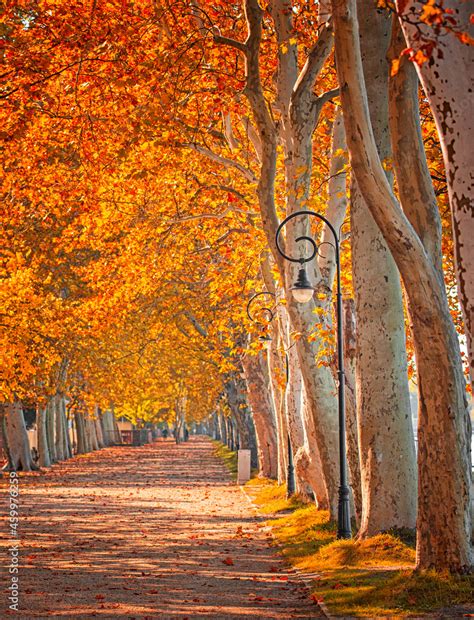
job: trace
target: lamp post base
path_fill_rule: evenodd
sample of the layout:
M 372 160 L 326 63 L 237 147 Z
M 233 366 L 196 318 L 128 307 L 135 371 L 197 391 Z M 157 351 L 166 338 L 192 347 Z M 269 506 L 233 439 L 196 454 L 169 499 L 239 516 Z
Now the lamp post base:
M 350 490 L 348 486 L 340 486 L 339 489 L 338 512 L 338 522 L 337 539 L 348 539 L 352 538 L 351 522 L 350 517 Z

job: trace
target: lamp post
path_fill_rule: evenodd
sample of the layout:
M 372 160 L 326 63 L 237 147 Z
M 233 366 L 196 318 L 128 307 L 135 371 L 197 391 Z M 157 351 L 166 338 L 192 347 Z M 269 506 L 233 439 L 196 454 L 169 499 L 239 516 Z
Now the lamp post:
M 229 418 L 229 442 L 228 446 L 231 451 L 235 451 L 234 434 L 234 427 L 232 419 L 233 418 Z
M 348 484 L 346 447 L 345 442 L 346 431 L 345 426 L 345 381 L 343 349 L 343 318 L 339 237 L 331 223 L 323 216 L 317 212 L 306 210 L 301 210 L 290 215 L 281 222 L 276 233 L 276 246 L 280 254 L 288 261 L 300 264 L 297 280 L 290 289 L 296 302 L 305 304 L 311 300 L 315 289 L 309 280 L 304 265 L 315 258 L 318 253 L 318 247 L 313 238 L 305 235 L 295 238 L 295 242 L 306 241 L 313 247 L 310 256 L 299 258 L 288 256 L 281 246 L 281 232 L 288 222 L 297 217 L 306 216 L 315 217 L 326 224 L 334 237 L 334 248 L 335 252 L 337 288 L 336 297 L 337 331 L 338 397 L 339 439 L 339 459 L 340 481 L 338 503 L 338 525 L 337 538 L 351 538 L 350 507 L 350 492 Z
M 293 453 L 291 443 L 290 433 L 288 431 L 287 438 L 288 443 L 287 450 L 288 457 L 287 484 L 287 498 L 291 497 L 295 494 L 296 490 L 296 484 L 294 468 Z M 286 390 L 288 389 L 289 379 L 289 361 L 288 350 L 292 348 L 296 343 L 293 343 L 285 352 L 285 356 L 286 386 Z M 288 425 L 289 423 L 289 416 L 288 418 Z
M 287 497 L 290 498 L 295 494 L 295 477 L 292 448 L 291 443 L 290 433 L 287 431 L 287 460 L 288 464 L 287 469 Z M 252 296 L 247 305 L 247 315 L 252 322 L 263 324 L 251 313 L 251 308 L 252 304 L 256 298 L 267 295 L 275 298 L 275 294 L 268 291 L 262 291 Z M 274 318 L 274 311 L 268 307 L 260 308 L 260 314 L 266 314 L 266 323 L 269 324 Z M 264 344 L 267 349 L 270 344 L 272 339 L 265 330 L 259 338 Z M 289 370 L 288 359 L 288 355 L 285 350 L 286 372 L 286 387 L 288 384 Z

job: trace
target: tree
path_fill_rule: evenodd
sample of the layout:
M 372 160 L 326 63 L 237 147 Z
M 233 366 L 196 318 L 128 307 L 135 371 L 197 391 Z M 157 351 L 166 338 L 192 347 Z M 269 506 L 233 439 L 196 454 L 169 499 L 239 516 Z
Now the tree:
M 446 301 L 444 288 L 420 239 L 399 205 L 386 178 L 375 144 L 367 104 L 359 43 L 355 3 L 351 0 L 333 0 L 337 65 L 348 145 L 353 169 L 359 187 L 373 216 L 384 236 L 400 271 L 407 294 L 413 328 L 413 336 L 419 376 L 419 474 L 417 563 L 420 568 L 448 568 L 453 571 L 469 570 L 472 565 L 470 497 L 471 491 L 470 436 L 470 424 L 465 393 L 465 386 L 457 338 Z M 445 500 L 441 506 L 437 499 L 441 489 Z
M 357 344 L 356 373 L 358 426 L 360 445 L 362 492 L 362 508 L 361 525 L 358 536 L 362 537 L 395 528 L 416 528 L 416 460 L 408 386 L 404 312 L 399 273 L 387 245 L 354 180 L 351 190 L 351 218 L 352 264 L 357 322 L 356 336 Z M 390 40 L 391 19 L 389 14 L 374 12 L 372 3 L 362 0 L 357 2 L 361 53 L 370 117 L 379 156 L 382 162 L 388 162 L 391 156 L 390 135 L 388 125 L 388 87 L 389 71 L 386 56 Z
M 408 45 L 401 53 L 408 52 L 413 61 L 434 116 L 441 144 L 446 174 L 453 224 L 459 297 L 463 312 L 469 357 L 471 381 L 474 386 L 474 254 L 472 240 L 474 233 L 474 218 L 472 202 L 472 171 L 474 167 L 474 158 L 472 144 L 474 137 L 474 124 L 471 105 L 474 88 L 474 77 L 472 69 L 474 58 L 472 10 L 468 3 L 449 0 L 440 4 L 420 2 L 416 0 L 400 1 L 396 3 L 401 25 Z
M 242 361 L 248 393 L 248 398 L 256 431 L 259 467 L 259 473 L 267 478 L 276 479 L 277 475 L 278 453 L 276 419 L 274 404 L 270 390 L 267 361 L 263 352 L 259 351 L 256 355 L 243 355 Z
M 4 420 L 5 435 L 7 440 L 8 456 L 8 468 L 14 471 L 22 470 L 23 471 L 30 471 L 38 468 L 33 461 L 28 442 L 27 434 L 21 402 L 18 400 L 12 403 L 7 403 L 2 405 Z

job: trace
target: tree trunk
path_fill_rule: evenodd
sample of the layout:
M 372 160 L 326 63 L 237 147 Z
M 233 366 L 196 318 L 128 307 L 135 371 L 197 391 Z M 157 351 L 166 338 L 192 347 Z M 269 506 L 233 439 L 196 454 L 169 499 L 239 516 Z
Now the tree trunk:
M 91 452 L 93 450 L 92 443 L 90 424 L 90 421 L 87 413 L 83 416 L 84 422 L 84 430 L 85 438 L 86 450 L 87 452 Z
M 307 439 L 303 415 L 303 383 L 296 350 L 294 346 L 287 347 L 288 379 L 286 393 L 286 408 L 290 438 L 293 454 L 296 494 L 304 498 L 308 496 L 308 489 L 317 497 L 317 493 L 312 484 L 317 476 L 321 477 L 321 472 L 314 467 L 314 460 L 310 456 L 310 449 Z
M 287 418 L 285 410 L 286 403 L 284 397 L 283 386 L 286 382 L 285 375 L 285 370 L 282 364 L 281 356 L 279 350 L 279 338 L 277 326 L 273 324 L 272 329 L 273 338 L 270 343 L 270 347 L 267 352 L 268 366 L 268 373 L 273 398 L 276 423 L 277 437 L 277 452 L 278 456 L 277 471 L 277 479 L 279 484 L 284 484 L 287 480 L 287 474 L 288 460 L 287 455 L 288 435 Z
M 67 459 L 72 458 L 73 454 L 73 449 L 72 449 L 70 432 L 69 424 L 69 420 L 67 410 L 66 398 L 63 401 L 63 412 L 64 410 L 63 420 L 65 428 L 65 443 L 66 457 Z
M 55 463 L 57 460 L 55 445 L 55 431 L 56 409 L 56 402 L 55 397 L 51 397 L 47 403 L 46 412 L 46 428 L 50 459 L 51 463 Z
M 228 440 L 227 445 L 230 450 L 233 451 L 235 450 L 235 425 L 233 420 L 233 416 L 232 414 L 227 418 Z
M 323 465 L 318 446 L 316 429 L 312 410 L 308 403 L 306 391 L 303 384 L 303 395 L 302 406 L 303 418 L 305 425 L 305 445 L 303 450 L 299 450 L 295 456 L 295 467 L 298 469 L 304 469 L 310 485 L 313 490 L 316 504 L 319 509 L 330 510 L 330 519 L 334 520 L 334 508 L 331 510 L 328 494 L 328 489 L 325 480 Z
M 360 462 L 361 468 L 362 510 L 358 537 L 363 538 L 393 528 L 416 528 L 416 500 L 417 494 L 415 449 L 408 387 L 403 308 L 396 268 L 378 229 L 355 183 L 352 190 L 351 214 L 353 275 L 357 323 L 356 393 Z
M 389 103 L 391 136 L 394 147 L 393 160 L 398 184 L 400 200 L 404 211 L 415 229 L 432 261 L 440 282 L 444 284 L 444 275 L 442 267 L 442 226 L 435 193 L 425 153 L 421 129 L 418 99 L 418 79 L 414 64 L 401 54 L 407 45 L 398 19 L 394 16 L 391 46 L 389 54 L 391 60 L 398 62 L 398 69 L 389 82 Z M 445 304 L 449 303 L 445 294 Z M 421 402 L 420 394 L 417 402 Z
M 118 444 L 118 445 L 122 444 L 122 439 L 120 430 L 118 426 L 118 422 L 117 419 L 114 414 L 114 410 L 115 409 L 111 408 L 110 415 L 111 415 L 111 419 L 113 432 L 114 442 Z
M 216 427 L 214 414 L 212 414 L 208 417 L 209 435 L 212 439 L 216 439 L 217 429 Z
M 314 83 L 332 47 L 331 27 L 322 29 L 317 43 L 311 51 L 303 70 L 298 78 L 297 47 L 287 34 L 293 31 L 292 14 L 283 0 L 272 2 L 272 8 L 278 39 L 277 107 L 284 118 L 277 128 L 266 102 L 260 76 L 259 60 L 262 29 L 263 10 L 258 0 L 245 0 L 245 9 L 248 27 L 248 38 L 246 44 L 246 85 L 245 92 L 251 107 L 261 143 L 261 168 L 257 192 L 264 230 L 276 264 L 285 282 L 286 299 L 293 329 L 302 335 L 297 345 L 299 359 L 309 404 L 317 432 L 315 436 L 321 460 L 331 515 L 334 518 L 337 512 L 339 477 L 338 454 L 337 406 L 334 381 L 330 369 L 318 364 L 317 358 L 321 342 L 319 338 L 308 341 L 308 335 L 314 336 L 315 321 L 314 302 L 300 306 L 293 301 L 289 289 L 293 283 L 295 271 L 292 265 L 288 266 L 277 250 L 275 240 L 278 221 L 275 205 L 275 182 L 278 138 L 283 143 L 285 151 L 285 172 L 287 184 L 287 214 L 296 211 L 308 203 L 312 165 L 312 134 L 317 123 L 322 106 L 329 98 L 325 95 L 318 98 L 314 93 Z M 289 225 L 286 239 L 294 239 L 297 228 Z M 308 229 L 307 221 L 301 228 L 304 234 Z
M 59 462 L 65 460 L 65 452 L 64 447 L 65 441 L 64 430 L 63 417 L 62 402 L 62 398 L 60 394 L 57 394 L 53 397 L 55 402 L 55 448 L 56 458 Z
M 104 447 L 108 447 L 112 444 L 109 430 L 109 426 L 108 420 L 109 422 L 108 410 L 104 410 L 106 411 L 101 411 L 99 418 L 100 423 L 102 432 L 102 436 L 104 445 Z
M 258 455 L 258 449 L 256 431 L 254 420 L 252 414 L 247 417 L 247 424 L 249 436 L 249 443 L 251 466 L 252 469 L 257 469 L 259 464 Z
M 97 437 L 95 421 L 92 418 L 88 417 L 86 421 L 87 425 L 90 444 L 91 450 L 94 451 L 98 450 L 99 448 Z
M 77 443 L 76 454 L 84 454 L 88 452 L 88 448 L 87 443 L 85 427 L 85 421 L 83 416 L 81 412 L 75 411 L 74 417 L 76 428 L 76 433 Z
M 419 425 L 419 487 L 417 529 L 417 567 L 425 569 L 463 571 L 472 569 L 470 496 L 471 492 L 470 438 L 471 428 L 465 392 L 465 385 L 457 336 L 436 270 L 414 230 L 395 199 L 379 158 L 370 122 L 359 44 L 355 0 L 332 0 L 337 65 L 348 145 L 353 169 L 359 188 L 391 251 L 403 278 L 413 325 L 414 342 L 420 386 Z
M 229 449 L 231 449 L 232 439 L 231 417 L 230 415 L 225 418 L 226 432 L 226 444 Z
M 360 526 L 362 511 L 362 492 L 361 479 L 360 456 L 358 432 L 357 407 L 355 373 L 356 339 L 355 305 L 353 299 L 345 299 L 343 303 L 344 317 L 344 346 L 345 362 L 346 414 L 346 439 L 348 463 L 350 475 L 350 483 L 354 508 L 354 513 L 357 525 Z
M 4 465 L 3 470 L 9 471 L 13 471 L 13 466 L 11 457 L 8 446 L 8 442 L 6 430 L 6 403 L 0 405 L 0 417 L 2 438 L 5 454 L 8 462 Z
M 422 242 L 436 269 L 441 283 L 445 282 L 442 264 L 442 226 L 438 206 L 426 157 L 421 130 L 419 106 L 419 83 L 414 64 L 406 56 L 402 56 L 406 43 L 398 19 L 394 15 L 391 44 L 388 55 L 391 62 L 398 61 L 398 69 L 389 80 L 389 119 L 393 161 L 401 204 L 404 211 Z
M 219 421 L 219 415 L 217 409 L 212 415 L 213 424 L 215 431 L 215 437 L 214 437 L 217 441 L 221 441 L 222 437 L 221 436 Z
M 325 506 L 329 509 L 332 519 L 336 519 L 338 500 L 339 472 L 338 461 L 338 427 L 336 389 L 331 371 L 328 367 L 319 364 L 319 350 L 322 342 L 308 340 L 308 336 L 314 332 L 314 312 L 315 306 L 311 303 L 304 304 L 302 308 L 295 308 L 296 303 L 292 300 L 288 302 L 293 330 L 304 334 L 297 342 L 296 348 L 304 383 L 306 400 L 305 415 L 307 434 L 310 450 L 315 456 L 315 464 L 320 462 L 322 478 L 317 480 L 318 485 L 324 484 L 326 488 L 324 494 L 318 493 L 318 502 L 321 498 L 321 507 Z M 327 499 L 328 504 L 322 499 L 324 495 Z M 314 480 L 312 484 L 314 490 Z
M 15 401 L 11 403 L 5 403 L 3 406 L 5 413 L 5 432 L 7 440 L 9 458 L 10 462 L 9 465 L 12 471 L 30 471 L 39 469 L 32 460 L 28 437 L 24 419 L 22 405 L 20 401 Z
M 185 401 L 184 397 L 177 397 L 175 404 L 175 439 L 176 443 L 180 443 L 184 438 L 185 409 Z
M 100 449 L 105 447 L 105 445 L 101 421 L 102 413 L 99 407 L 97 405 L 95 408 L 95 416 L 94 421 L 98 447 Z
M 225 387 L 228 404 L 235 422 L 235 428 L 232 429 L 234 449 L 237 449 L 237 443 L 241 449 L 250 449 L 250 440 L 246 417 L 250 415 L 246 395 L 247 391 L 244 379 L 238 375 L 244 371 L 240 365 L 239 372 L 232 373 L 225 382 Z
M 111 409 L 108 409 L 102 413 L 101 418 L 101 423 L 102 429 L 103 439 L 105 446 L 109 446 L 121 443 L 121 437 L 115 417 Z
M 393 528 L 416 528 L 416 462 L 408 384 L 403 304 L 399 273 L 385 241 L 360 192 L 354 182 L 351 194 L 352 264 L 357 322 L 356 390 L 362 491 L 362 514 L 358 537 L 363 538 Z M 391 156 L 390 139 L 388 128 L 388 66 L 386 55 L 390 39 L 391 21 L 389 14 L 375 11 L 371 0 L 358 0 L 358 8 L 362 61 L 372 126 L 380 160 L 385 161 Z
M 242 363 L 245 374 L 248 391 L 248 397 L 252 412 L 257 438 L 259 469 L 259 474 L 267 478 L 276 479 L 278 475 L 278 457 L 276 417 L 273 399 L 270 391 L 267 364 L 264 353 L 260 352 L 255 356 L 248 355 L 242 358 Z
M 110 446 L 116 444 L 116 433 L 114 421 L 114 416 L 111 410 L 107 410 L 103 413 L 102 418 L 103 430 L 104 442 L 106 446 Z
M 440 138 L 447 179 L 449 199 L 451 207 L 458 282 L 458 294 L 463 312 L 470 364 L 471 381 L 474 386 L 474 209 L 472 196 L 474 161 L 474 116 L 472 103 L 474 90 L 474 47 L 458 38 L 453 32 L 443 31 L 443 36 L 436 36 L 431 25 L 422 24 L 417 18 L 425 4 L 414 0 L 402 3 L 398 0 L 397 5 L 402 11 L 401 23 L 408 46 L 416 52 L 425 38 L 435 40 L 435 46 L 428 61 L 415 65 L 433 114 Z M 457 0 L 446 0 L 442 5 L 444 11 L 451 10 L 458 32 L 474 35 L 474 25 L 471 21 L 472 7 L 470 3 Z M 402 19 L 409 15 L 411 20 Z
M 219 415 L 219 423 L 221 436 L 221 440 L 223 444 L 227 444 L 227 428 L 226 419 L 221 409 L 219 407 L 218 417 Z
M 84 428 L 84 432 L 86 451 L 88 453 L 92 451 L 92 444 L 91 437 L 89 420 L 88 413 L 84 413 L 86 414 L 83 414 Z
M 47 405 L 37 407 L 37 436 L 39 459 L 39 467 L 51 467 L 51 462 L 47 434 L 46 424 L 47 418 Z

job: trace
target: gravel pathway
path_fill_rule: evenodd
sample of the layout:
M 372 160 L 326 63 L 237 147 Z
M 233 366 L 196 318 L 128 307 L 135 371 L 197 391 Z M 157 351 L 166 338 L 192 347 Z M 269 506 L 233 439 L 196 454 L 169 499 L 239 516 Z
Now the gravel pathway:
M 308 597 L 308 593 L 270 546 L 270 536 L 254 513 L 242 491 L 231 481 L 223 465 L 213 454 L 213 446 L 206 437 L 193 437 L 188 443 L 177 446 L 170 440 L 146 446 L 109 448 L 62 463 L 43 473 L 20 476 L 20 612 L 9 611 L 7 595 L 8 537 L 6 479 L 2 479 L 2 566 L 4 571 L 0 617 L 33 618 L 113 618 L 184 619 L 199 618 L 232 619 L 260 619 L 321 618 L 321 611 Z

